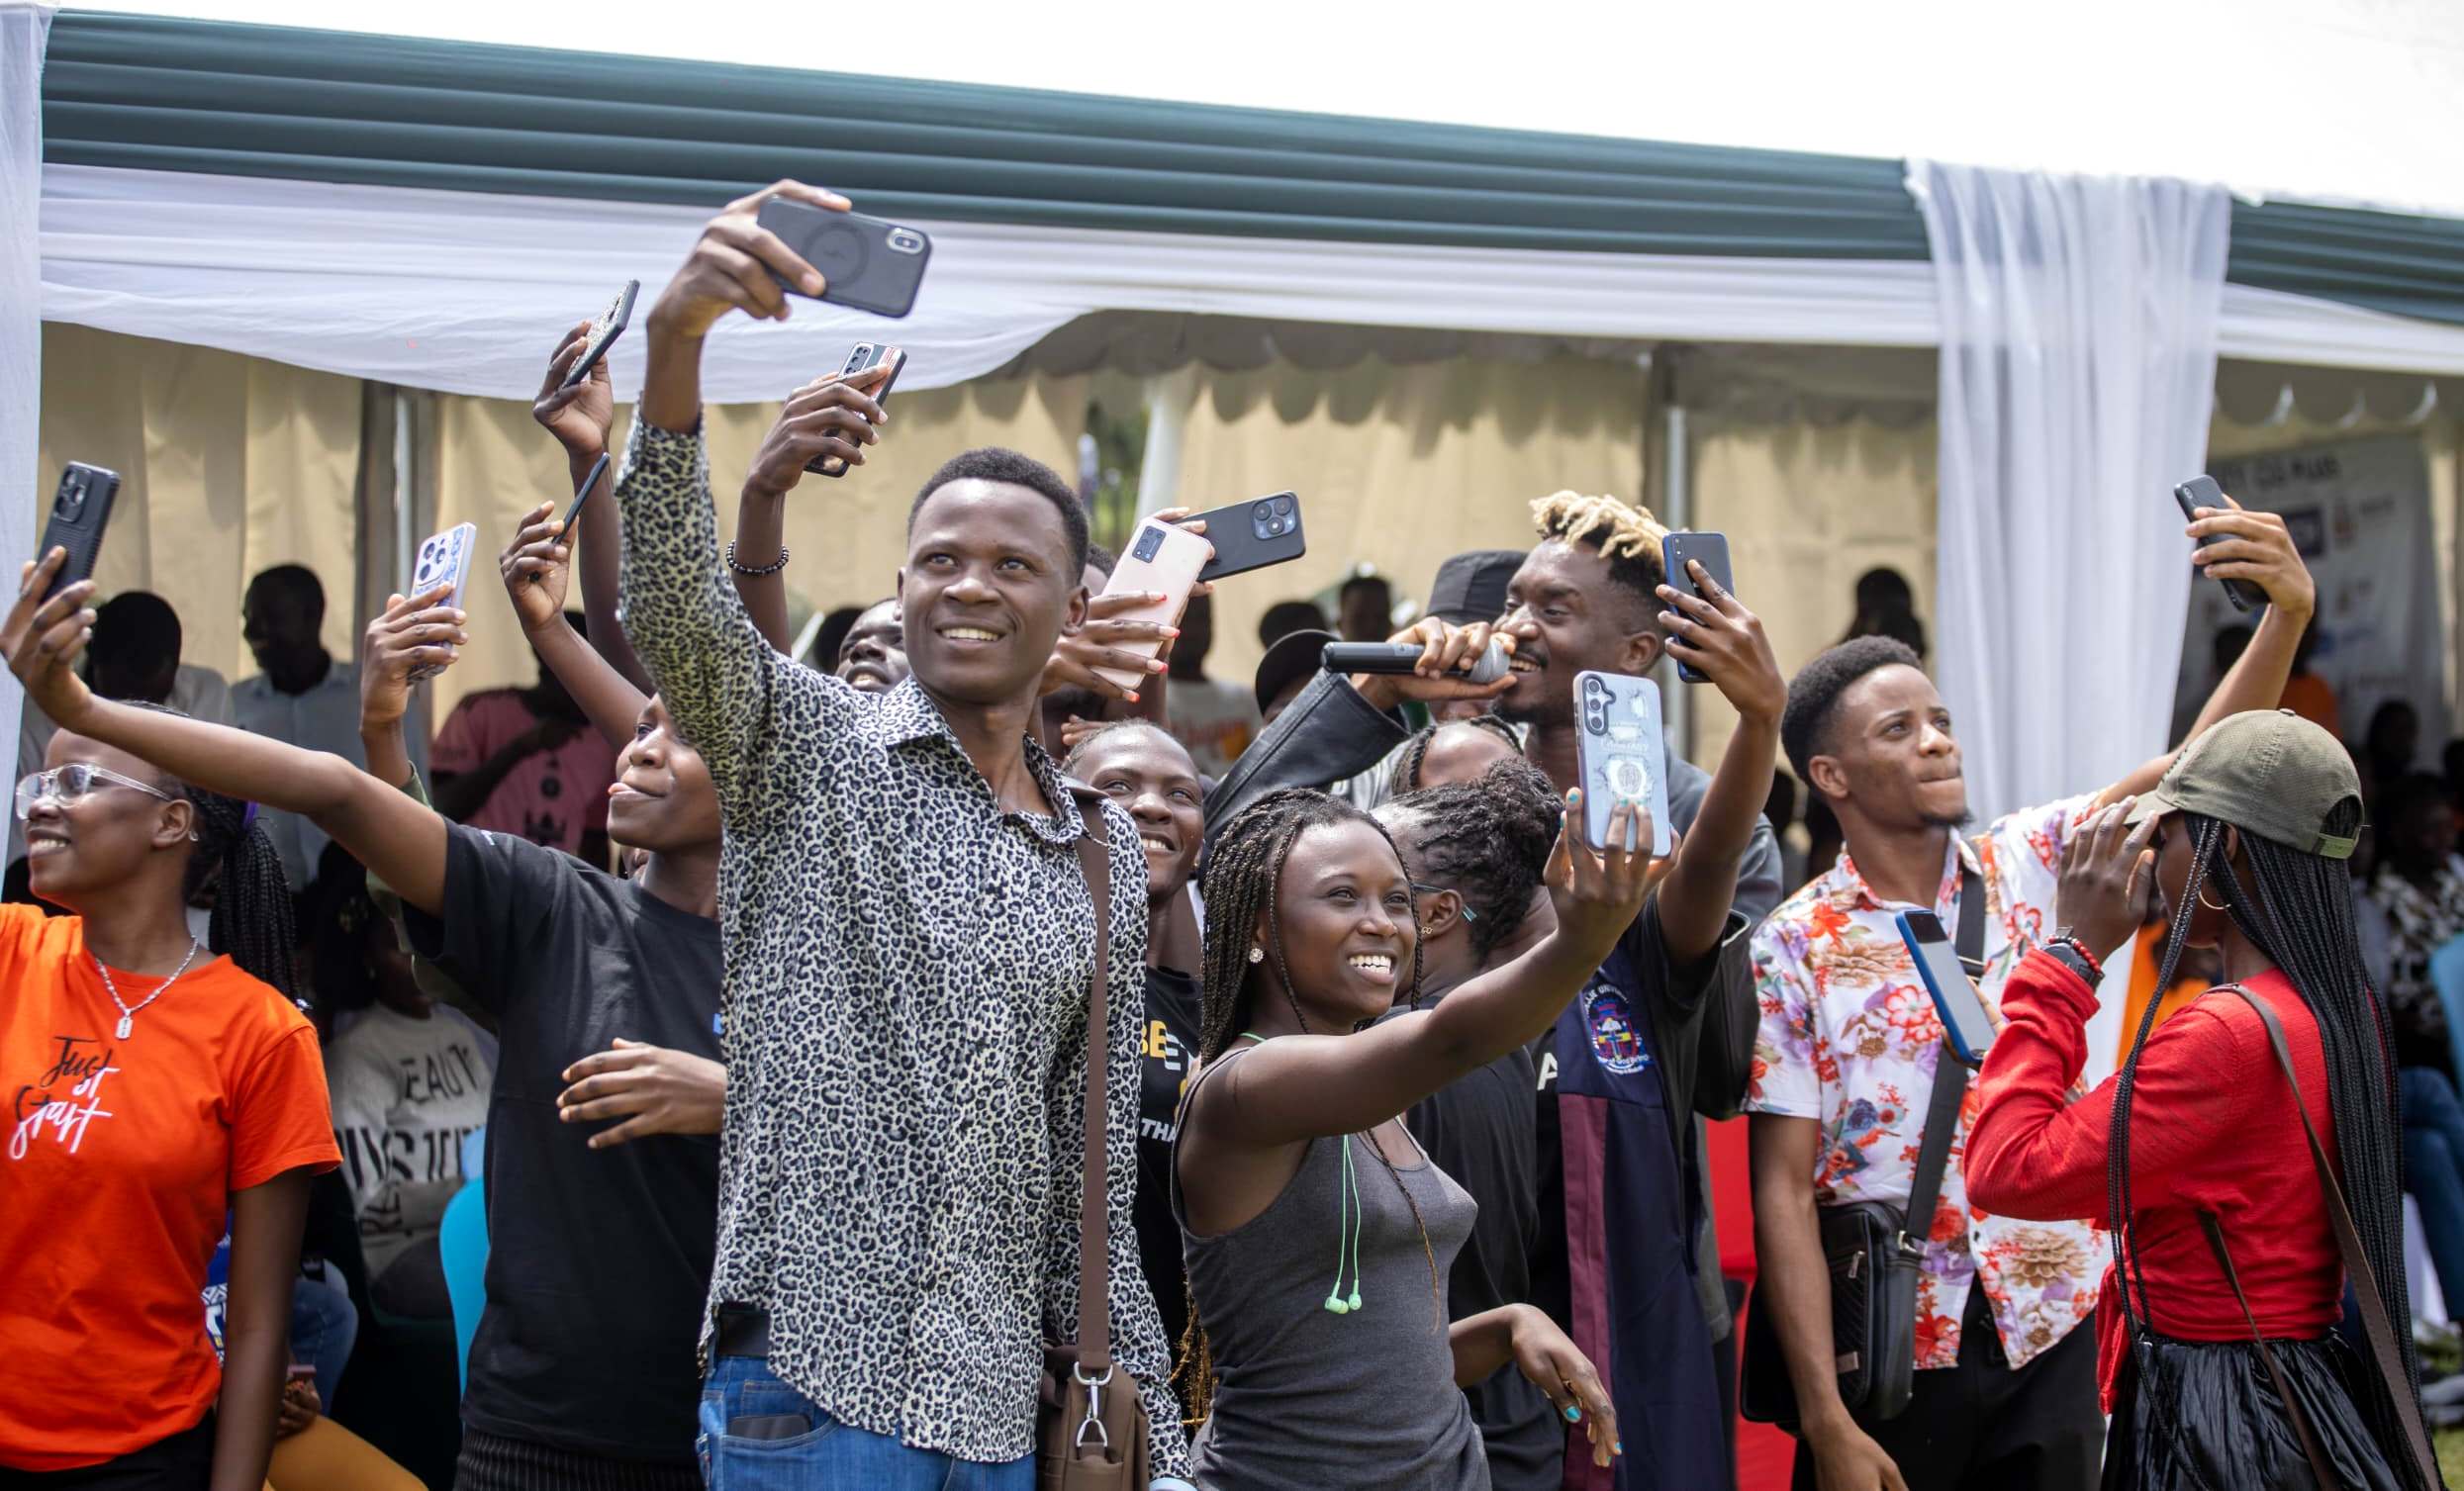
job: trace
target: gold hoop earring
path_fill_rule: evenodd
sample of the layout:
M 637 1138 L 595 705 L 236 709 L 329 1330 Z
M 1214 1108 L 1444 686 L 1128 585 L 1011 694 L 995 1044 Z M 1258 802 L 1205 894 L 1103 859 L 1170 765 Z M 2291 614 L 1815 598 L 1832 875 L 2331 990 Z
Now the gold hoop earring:
M 2209 900 L 2204 885 L 2197 893 L 2197 898 L 2201 906 L 2216 912 L 2229 912 L 2229 906 Z

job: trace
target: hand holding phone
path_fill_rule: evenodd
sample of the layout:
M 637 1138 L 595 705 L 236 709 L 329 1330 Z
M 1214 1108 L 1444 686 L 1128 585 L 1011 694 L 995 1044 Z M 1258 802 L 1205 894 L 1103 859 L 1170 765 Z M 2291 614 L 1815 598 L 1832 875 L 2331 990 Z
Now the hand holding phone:
M 438 605 L 449 608 L 462 609 L 478 532 L 474 523 L 465 522 L 428 538 L 422 544 L 416 561 L 410 589 L 411 596 L 423 596 L 448 586 Z M 414 684 L 444 672 L 445 663 L 423 663 L 412 671 L 410 678 Z
M 2228 511 L 2230 507 L 2218 483 L 2210 476 L 2202 474 L 2174 487 L 2174 496 L 2186 520 L 2197 521 L 2197 509 L 2205 508 L 2219 513 Z M 2264 590 L 2253 582 L 2240 579 L 2220 579 L 2227 597 L 2237 611 L 2248 611 L 2268 604 Z M 2197 539 L 2196 547 L 2204 547 L 2222 541 L 2222 535 L 2210 534 Z
M 851 385 L 873 382 L 868 397 L 877 411 L 886 401 L 903 368 L 907 354 L 894 344 L 859 342 L 852 351 L 834 381 Z M 805 462 L 805 470 L 830 478 L 842 477 L 850 467 L 853 450 L 841 451 L 825 449 Z M 879 427 L 868 419 L 868 424 L 876 431 Z M 875 375 L 874 369 L 886 370 Z
M 1177 520 L 1185 525 L 1201 525 L 1215 553 L 1197 577 L 1205 583 L 1297 559 L 1307 552 L 1297 494 L 1287 491 L 1199 513 Z
M 1932 999 L 1954 1057 L 1969 1068 L 1981 1067 L 2000 1024 L 1988 1010 L 1938 917 L 1930 911 L 1902 910 L 1895 918 L 1902 937 L 1915 961 L 1918 976 Z
M 930 253 L 930 239 L 921 232 L 851 212 L 828 210 L 782 195 L 764 200 L 757 213 L 758 226 L 770 232 L 824 278 L 819 300 L 894 318 L 906 316 L 912 309 Z M 811 293 L 773 271 L 774 278 L 792 294 Z
M 608 308 L 592 326 L 591 333 L 582 353 L 565 375 L 559 387 L 569 389 L 581 382 L 599 363 L 615 340 L 626 329 L 639 290 L 639 280 L 628 280 Z
M 1095 678 L 1111 686 L 1121 697 L 1132 699 L 1154 672 L 1151 665 L 1168 639 L 1160 631 L 1176 624 L 1213 550 L 1208 540 L 1180 526 L 1150 517 L 1141 522 L 1101 594 L 1106 597 L 1146 594 L 1162 598 L 1115 610 L 1109 620 L 1150 624 L 1159 630 L 1152 639 L 1127 638 L 1111 641 L 1107 661 L 1090 669 Z
M 1583 790 L 1585 839 L 1595 848 L 1607 848 L 1609 817 L 1619 803 L 1641 804 L 1650 814 L 1652 856 L 1664 859 L 1671 847 L 1671 823 L 1666 787 L 1666 756 L 1658 687 L 1648 679 L 1585 670 L 1576 675 L 1575 686 L 1579 719 L 1578 767 Z
M 1711 595 L 1693 580 L 1688 562 L 1699 562 L 1719 589 L 1734 593 L 1728 542 L 1723 532 L 1670 531 L 1662 539 L 1663 567 L 1667 584 L 1708 601 Z M 1677 671 L 1681 683 L 1698 684 L 1708 681 L 1708 675 L 1679 659 Z
M 121 481 L 116 471 L 72 461 L 63 470 L 36 556 L 38 562 L 57 546 L 68 553 L 42 595 L 46 601 L 75 582 L 91 578 Z

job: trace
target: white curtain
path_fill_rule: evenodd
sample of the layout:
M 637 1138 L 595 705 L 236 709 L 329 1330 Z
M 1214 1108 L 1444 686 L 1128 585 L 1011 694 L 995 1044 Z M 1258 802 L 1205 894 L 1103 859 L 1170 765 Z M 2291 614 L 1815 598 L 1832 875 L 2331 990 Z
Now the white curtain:
M 2186 608 L 2190 546 L 2170 487 L 2203 469 L 2214 382 L 2230 203 L 2224 189 L 2166 180 L 2049 176 L 1911 161 L 1909 184 L 1927 224 L 1943 330 L 1939 375 L 1939 682 L 1958 723 L 1973 809 L 1982 817 L 2103 787 L 2163 748 Z
M 0 506 L 0 556 L 31 555 L 36 543 L 35 515 L 48 493 L 38 470 L 41 344 L 39 205 L 41 196 L 41 72 L 53 6 L 22 0 L 0 0 L 0 490 L 19 494 Z M 0 741 L 15 741 L 23 695 L 13 677 L 0 682 Z

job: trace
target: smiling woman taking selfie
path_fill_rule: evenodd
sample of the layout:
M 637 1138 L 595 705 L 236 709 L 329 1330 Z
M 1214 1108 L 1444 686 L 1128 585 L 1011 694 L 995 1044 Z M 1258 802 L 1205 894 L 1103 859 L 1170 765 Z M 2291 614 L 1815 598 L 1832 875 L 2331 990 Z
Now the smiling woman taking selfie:
M 2421 1427 L 2402 1244 L 2399 1133 L 2385 1012 L 2363 972 L 2346 864 L 2363 821 L 2358 779 L 2340 744 L 2289 710 L 2232 714 L 2189 743 L 2151 792 L 2096 811 L 2065 845 L 2055 904 L 2062 932 L 2022 960 L 2001 992 L 2004 1025 L 1985 1061 L 1965 1164 L 1969 1200 L 1996 1213 L 2025 1218 L 2108 1217 L 2116 1235 L 2101 1318 L 2103 1386 L 2112 1421 L 2103 1480 L 2109 1491 L 2336 1487 L 2354 1491 L 2431 1491 L 2440 1483 Z M 2188 945 L 2217 948 L 2227 979 L 2154 1028 L 2152 1001 L 2122 1072 L 2074 1103 L 2064 1100 L 2083 1070 L 2101 971 L 2086 950 L 2126 944 L 2153 885 L 2170 917 L 2160 987 Z M 2358 1358 L 2337 1333 L 2348 1269 L 2371 1351 Z
M 0 1404 L 0 1466 L 7 1485 L 93 1484 L 166 1491 L 258 1491 L 271 1450 L 310 1178 L 338 1165 L 315 1032 L 290 999 L 291 920 L 280 863 L 248 803 L 193 786 L 88 734 L 77 709 L 58 711 L 42 772 L 19 783 L 15 807 L 26 828 L 32 889 L 74 914 L 47 920 L 38 906 L 0 906 L 0 1080 L 14 1099 L 0 1169 L 0 1253 L 10 1271 L 0 1307 L 0 1354 L 12 1364 Z M 93 620 L 87 584 L 54 609 L 79 623 L 47 640 L 30 625 L 42 585 L 61 559 L 29 576 L 0 639 L 15 665 L 65 675 L 64 654 Z M 232 1244 L 226 1323 L 227 1361 L 220 1368 L 197 1302 L 228 1217 Z M 210 875 L 218 881 L 208 948 L 192 936 L 187 903 Z M 188 726 L 186 717 L 151 705 L 115 705 L 132 717 Z
M 1538 1309 L 1513 1304 L 1448 1326 L 1444 1278 L 1472 1225 L 1475 1203 L 1416 1147 L 1399 1120 L 1411 1105 L 1542 1034 L 1634 919 L 1655 880 L 1645 852 L 1594 851 L 1575 842 L 1576 793 L 1546 875 L 1559 925 L 1532 950 L 1454 988 L 1440 1005 L 1371 1025 L 1416 987 L 1420 971 L 1415 892 L 1393 842 L 1375 820 L 1326 793 L 1286 788 L 1265 795 L 1222 828 L 1208 863 L 1201 1069 L 1185 1098 L 1174 1173 L 1193 1309 L 1186 1360 L 1192 1413 L 1207 1420 L 1193 1447 L 1200 1485 L 1279 1488 L 1487 1488 L 1490 1474 L 1463 1392 L 1512 1360 L 1590 1436 L 1596 1463 L 1607 1465 L 1616 1445 L 1616 1418 L 1594 1367 Z M 1649 822 L 1622 806 L 1610 820 L 1611 843 L 1651 843 Z

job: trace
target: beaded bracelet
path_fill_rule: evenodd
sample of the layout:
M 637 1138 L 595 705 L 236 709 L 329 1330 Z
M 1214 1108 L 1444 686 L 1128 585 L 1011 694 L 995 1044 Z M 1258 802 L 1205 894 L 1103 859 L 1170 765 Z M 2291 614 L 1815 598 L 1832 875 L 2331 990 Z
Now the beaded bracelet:
M 749 577 L 765 577 L 779 574 L 788 566 L 791 551 L 783 544 L 776 561 L 766 566 L 750 567 L 738 562 L 734 542 L 730 541 L 726 548 L 725 557 L 728 567 L 736 573 Z

